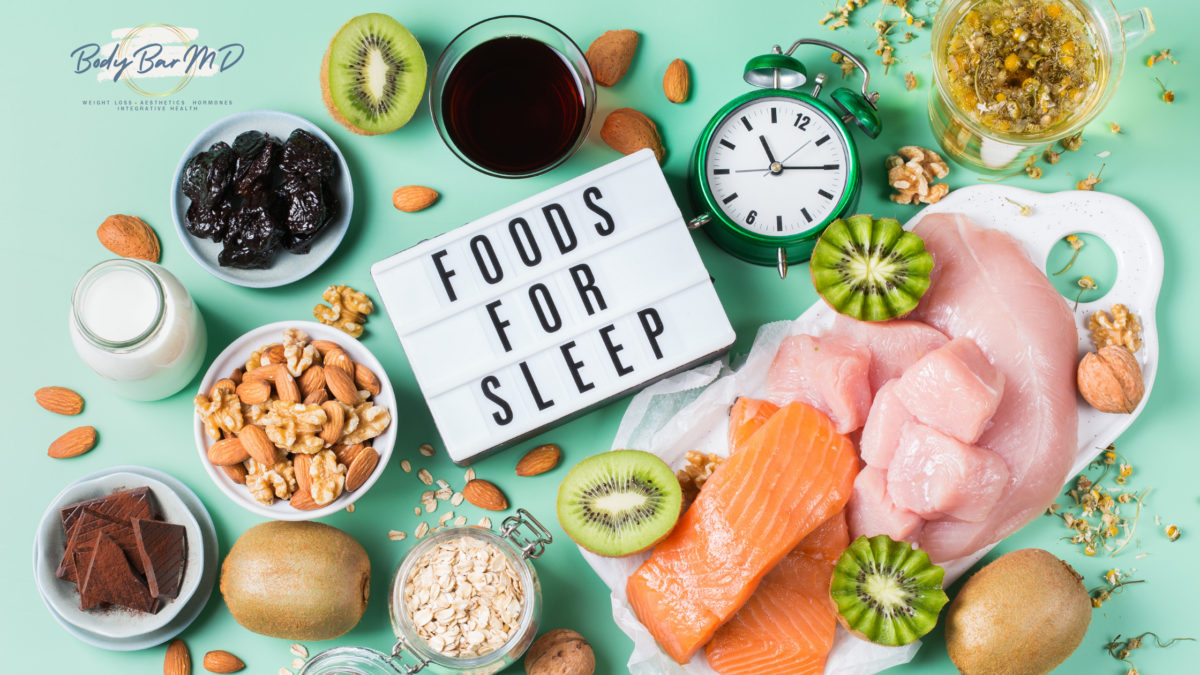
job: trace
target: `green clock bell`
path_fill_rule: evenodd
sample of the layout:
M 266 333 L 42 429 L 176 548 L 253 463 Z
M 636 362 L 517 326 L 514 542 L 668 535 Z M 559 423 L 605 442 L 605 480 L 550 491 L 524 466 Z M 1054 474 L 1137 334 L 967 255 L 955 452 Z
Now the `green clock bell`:
M 808 261 L 820 233 L 834 220 L 852 215 L 860 195 L 862 176 L 857 150 L 847 124 L 853 122 L 873 140 L 881 133 L 881 122 L 876 109 L 877 92 L 868 92 L 869 74 L 863 64 L 849 52 L 827 41 L 801 38 L 785 53 L 776 45 L 770 54 L 754 57 L 745 65 L 744 80 L 760 89 L 731 100 L 714 115 L 697 140 L 689 167 L 689 190 L 696 217 L 689 222 L 691 229 L 702 225 L 717 244 L 735 256 L 758 265 L 776 265 L 783 278 L 789 263 Z M 818 45 L 835 51 L 854 63 L 864 74 L 861 93 L 841 87 L 829 96 L 840 111 L 817 99 L 825 78 L 819 74 L 810 93 L 795 91 L 807 82 L 806 66 L 790 55 L 802 44 Z

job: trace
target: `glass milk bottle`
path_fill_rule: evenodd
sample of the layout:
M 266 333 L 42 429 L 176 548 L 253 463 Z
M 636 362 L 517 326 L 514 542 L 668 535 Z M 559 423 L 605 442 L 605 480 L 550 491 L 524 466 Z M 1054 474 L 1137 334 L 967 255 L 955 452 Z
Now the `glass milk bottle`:
M 74 289 L 69 324 L 74 347 L 85 363 L 104 379 L 109 389 L 126 398 L 144 401 L 158 400 L 176 393 L 190 382 L 201 366 L 206 353 L 207 336 L 203 317 L 187 291 L 173 274 L 157 264 L 134 259 L 118 259 L 100 263 L 84 274 Z

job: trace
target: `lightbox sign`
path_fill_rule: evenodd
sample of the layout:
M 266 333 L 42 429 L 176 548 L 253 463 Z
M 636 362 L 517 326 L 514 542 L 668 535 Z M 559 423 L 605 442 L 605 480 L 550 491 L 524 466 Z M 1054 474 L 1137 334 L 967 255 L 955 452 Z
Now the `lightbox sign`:
M 715 358 L 729 349 L 736 338 L 653 153 L 643 150 L 374 264 L 371 274 L 450 456 L 460 466 L 520 441 L 661 378 Z

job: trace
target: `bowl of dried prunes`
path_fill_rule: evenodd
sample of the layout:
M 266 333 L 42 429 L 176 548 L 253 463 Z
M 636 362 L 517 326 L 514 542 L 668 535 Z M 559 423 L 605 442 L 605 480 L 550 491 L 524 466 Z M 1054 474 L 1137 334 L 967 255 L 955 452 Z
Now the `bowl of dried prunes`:
M 212 275 L 236 285 L 261 288 L 279 286 L 305 278 L 333 254 L 348 228 L 353 205 L 353 187 L 345 159 L 330 137 L 310 121 L 282 111 L 261 110 L 236 113 L 215 123 L 199 135 L 183 154 L 172 183 L 171 204 L 176 229 L 188 253 Z

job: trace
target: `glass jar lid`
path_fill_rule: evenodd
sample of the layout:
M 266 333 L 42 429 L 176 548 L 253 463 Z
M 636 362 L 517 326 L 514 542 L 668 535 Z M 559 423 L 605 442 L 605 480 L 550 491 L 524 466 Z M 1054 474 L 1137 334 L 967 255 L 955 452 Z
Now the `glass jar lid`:
M 130 259 L 117 259 L 103 262 L 89 269 L 77 283 L 72 295 L 72 315 L 81 335 L 94 346 L 112 352 L 123 352 L 135 349 L 158 332 L 166 312 L 164 290 L 160 281 L 148 263 Z
M 308 661 L 296 675 L 408 675 L 388 655 L 368 648 L 356 647 L 339 647 L 320 652 Z

